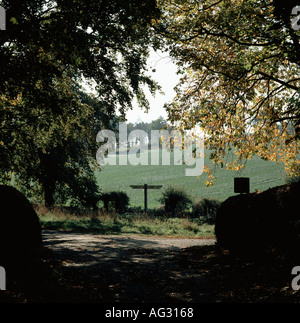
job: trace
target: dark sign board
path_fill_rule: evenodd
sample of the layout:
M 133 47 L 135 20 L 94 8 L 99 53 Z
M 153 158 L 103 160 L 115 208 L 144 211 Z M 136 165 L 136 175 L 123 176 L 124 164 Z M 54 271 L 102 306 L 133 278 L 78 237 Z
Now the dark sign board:
M 250 191 L 250 179 L 246 177 L 237 177 L 235 178 L 234 179 L 234 193 L 249 193 Z

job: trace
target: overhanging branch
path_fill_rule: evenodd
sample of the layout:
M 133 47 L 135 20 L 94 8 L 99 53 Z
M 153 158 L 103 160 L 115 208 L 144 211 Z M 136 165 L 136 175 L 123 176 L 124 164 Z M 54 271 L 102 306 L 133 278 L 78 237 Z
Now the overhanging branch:
M 255 74 L 259 74 L 265 77 L 270 80 L 272 80 L 280 84 L 285 86 L 286 87 L 296 91 L 300 90 L 298 89 L 300 88 L 289 83 L 293 82 L 298 81 L 300 80 L 300 78 L 293 79 L 287 82 L 274 77 L 264 72 L 260 71 L 259 71 Z

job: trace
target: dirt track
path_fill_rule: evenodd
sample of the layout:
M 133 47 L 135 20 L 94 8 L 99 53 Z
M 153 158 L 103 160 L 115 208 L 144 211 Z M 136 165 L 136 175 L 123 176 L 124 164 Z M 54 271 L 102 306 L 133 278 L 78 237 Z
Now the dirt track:
M 157 249 L 172 249 L 185 248 L 200 245 L 211 245 L 215 243 L 215 239 L 191 238 L 168 238 L 156 236 L 136 235 L 97 235 L 93 234 L 71 233 L 48 230 L 43 230 L 43 239 L 45 246 L 49 246 L 54 250 L 68 248 L 72 250 L 80 250 L 84 249 L 90 253 L 94 253 L 96 256 L 104 252 L 106 248 L 121 250 L 136 248 Z
M 116 235 L 112 236 L 72 233 L 66 233 L 54 231 L 43 231 L 44 246 L 50 248 L 53 252 L 53 257 L 62 263 L 65 271 L 64 276 L 72 280 L 73 285 L 77 285 L 82 292 L 82 298 L 86 297 L 85 301 L 125 302 L 178 301 L 193 301 L 192 292 L 195 279 L 202 283 L 198 273 L 196 278 L 194 272 L 189 273 L 187 269 L 182 273 L 176 257 L 180 251 L 187 247 L 211 245 L 215 244 L 215 239 L 180 239 L 135 235 Z M 178 282 L 184 280 L 189 280 L 188 289 L 183 291 L 180 286 L 176 287 Z
M 300 294 L 295 292 L 290 287 L 292 264 L 283 262 L 279 260 L 263 259 L 259 260 L 235 257 L 222 252 L 215 243 L 214 239 L 176 239 L 137 235 L 116 235 L 112 236 L 44 231 L 43 236 L 44 246 L 52 250 L 46 263 L 53 264 L 52 268 L 56 274 L 54 281 L 47 282 L 48 276 L 43 277 L 39 271 L 37 274 L 46 285 L 42 290 L 42 301 L 89 303 L 194 303 L 240 302 L 245 303 L 266 302 L 300 302 Z M 67 287 L 58 289 L 57 280 L 59 284 Z M 39 290 L 35 296 L 41 297 Z M 30 284 L 30 293 L 32 289 Z
M 43 231 L 43 243 L 46 248 L 42 248 L 40 258 L 17 270 L 8 281 L 9 290 L 0 294 L 0 302 L 93 303 L 109 304 L 122 303 L 174 303 L 178 304 L 230 302 L 239 303 L 270 303 L 293 302 L 300 303 L 300 293 L 291 288 L 291 269 L 296 263 L 292 259 L 284 261 L 280 258 L 236 257 L 222 251 L 213 239 L 168 239 L 159 237 L 136 235 L 117 235 L 111 236 Z M 206 306 L 197 308 L 202 311 Z
M 150 251 L 157 256 L 166 257 L 169 252 L 195 246 L 211 245 L 215 244 L 215 239 L 187 239 L 167 238 L 154 236 L 134 235 L 100 235 L 76 233 L 70 233 L 48 230 L 43 232 L 43 236 L 44 246 L 49 248 L 55 253 L 56 259 L 62 261 L 65 266 L 72 267 L 77 267 L 82 266 L 86 267 L 97 264 L 102 266 L 109 262 L 113 262 L 115 266 L 121 266 L 124 260 L 142 263 L 147 263 L 151 260 L 149 257 Z

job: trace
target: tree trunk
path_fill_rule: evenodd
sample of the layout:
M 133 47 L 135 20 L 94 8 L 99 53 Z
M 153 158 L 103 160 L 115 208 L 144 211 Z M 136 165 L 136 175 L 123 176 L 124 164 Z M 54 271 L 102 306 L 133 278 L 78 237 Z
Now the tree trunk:
M 47 180 L 43 182 L 44 194 L 45 206 L 49 209 L 53 208 L 54 204 L 54 200 L 55 184 L 55 179 L 54 181 L 48 180 L 47 182 Z
M 44 192 L 44 194 L 45 206 L 50 209 L 54 206 L 54 195 L 57 178 L 57 176 L 56 172 L 57 172 L 55 160 L 51 154 L 45 155 L 47 154 L 41 154 L 40 158 L 41 172 L 41 176 L 40 180 L 42 184 Z

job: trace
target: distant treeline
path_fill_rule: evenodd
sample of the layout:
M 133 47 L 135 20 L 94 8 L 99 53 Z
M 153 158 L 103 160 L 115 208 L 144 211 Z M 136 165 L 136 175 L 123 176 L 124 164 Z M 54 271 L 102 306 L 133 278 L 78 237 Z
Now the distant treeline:
M 148 133 L 149 137 L 151 133 L 151 130 L 160 130 L 165 129 L 168 124 L 166 120 L 161 116 L 158 119 L 154 120 L 149 123 L 141 121 L 134 123 L 127 123 L 127 129 L 128 135 L 131 131 L 136 130 L 142 130 Z
M 147 135 L 147 137 L 145 138 L 140 138 L 139 136 L 133 137 L 126 142 L 127 147 L 129 147 L 133 145 L 140 144 L 146 145 L 150 142 L 151 138 L 151 131 L 154 130 L 170 130 L 171 126 L 167 123 L 167 121 L 161 116 L 155 120 L 153 120 L 149 123 L 141 121 L 134 123 L 127 123 L 127 138 L 129 138 L 129 134 L 133 132 L 132 131 L 136 130 L 140 130 L 144 131 Z

